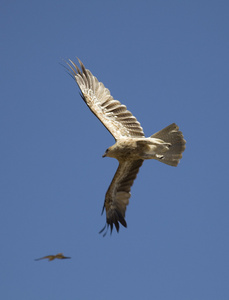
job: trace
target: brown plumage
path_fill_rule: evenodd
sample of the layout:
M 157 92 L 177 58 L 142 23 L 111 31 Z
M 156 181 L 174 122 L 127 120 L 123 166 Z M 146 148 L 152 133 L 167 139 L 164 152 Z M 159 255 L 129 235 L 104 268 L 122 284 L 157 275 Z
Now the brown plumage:
M 185 148 L 185 142 L 183 135 L 178 126 L 174 123 L 154 134 L 150 137 L 146 138 L 140 124 L 137 120 L 126 107 L 112 97 L 109 90 L 100 82 L 97 79 L 90 71 L 86 69 L 80 60 L 81 71 L 73 61 L 69 60 L 68 66 L 70 67 L 69 71 L 71 76 L 75 79 L 81 91 L 81 96 L 89 108 L 93 113 L 103 124 L 116 140 L 115 144 L 107 149 L 103 157 L 111 157 L 115 158 L 119 161 L 119 165 L 114 177 L 106 193 L 103 211 L 106 210 L 106 224 L 100 232 L 105 231 L 104 236 L 108 231 L 104 229 L 110 228 L 112 233 L 113 224 L 119 232 L 119 223 L 126 227 L 125 215 L 126 207 L 129 203 L 130 191 L 132 185 L 142 164 L 145 159 L 155 159 L 171 166 L 177 166 Z
M 34 260 L 36 261 L 44 259 L 49 259 L 47 260 L 51 261 L 55 259 L 69 259 L 72 257 L 66 257 L 62 254 L 64 253 L 59 253 L 55 255 L 48 255 Z

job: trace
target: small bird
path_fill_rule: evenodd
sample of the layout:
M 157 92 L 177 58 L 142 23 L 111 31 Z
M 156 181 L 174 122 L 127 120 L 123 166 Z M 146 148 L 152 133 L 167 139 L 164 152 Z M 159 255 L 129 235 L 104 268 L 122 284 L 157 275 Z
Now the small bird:
M 104 227 L 100 232 L 101 233 L 105 231 L 104 235 L 106 235 L 108 228 L 112 233 L 113 225 L 119 231 L 120 224 L 127 228 L 125 217 L 126 208 L 129 203 L 131 187 L 144 160 L 154 159 L 171 166 L 177 166 L 185 149 L 186 142 L 183 137 L 182 133 L 177 125 L 173 123 L 149 137 L 145 137 L 143 129 L 138 121 L 126 107 L 111 96 L 110 92 L 89 70 L 85 68 L 82 62 L 78 60 L 81 67 L 81 70 L 73 61 L 69 60 L 67 69 L 78 85 L 81 92 L 81 96 L 91 111 L 103 124 L 106 128 L 113 136 L 115 140 L 115 144 L 107 149 L 103 156 L 115 158 L 119 161 L 119 166 L 107 191 L 102 212 L 106 209 L 106 223 Z M 153 186 L 149 188 L 150 198 L 153 198 Z M 86 120 L 78 130 L 82 130 L 83 126 L 87 126 Z M 143 100 L 140 98 L 140 106 L 145 105 Z M 80 141 L 79 147 L 83 148 L 83 141 Z M 144 74 L 139 75 L 144 81 Z M 162 115 L 165 107 L 161 107 Z M 166 181 L 164 187 L 166 190 Z M 93 151 L 93 144 L 91 150 Z
M 62 254 L 64 253 L 59 253 L 55 255 L 48 255 L 34 260 L 36 261 L 44 259 L 49 259 L 47 260 L 51 261 L 55 259 L 69 259 L 72 257 L 66 257 Z

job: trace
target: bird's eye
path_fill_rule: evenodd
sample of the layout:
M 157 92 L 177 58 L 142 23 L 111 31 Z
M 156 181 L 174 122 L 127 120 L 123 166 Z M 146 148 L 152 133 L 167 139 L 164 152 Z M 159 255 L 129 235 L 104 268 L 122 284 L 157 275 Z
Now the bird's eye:
M 108 153 L 109 149 L 106 149 L 105 153 Z

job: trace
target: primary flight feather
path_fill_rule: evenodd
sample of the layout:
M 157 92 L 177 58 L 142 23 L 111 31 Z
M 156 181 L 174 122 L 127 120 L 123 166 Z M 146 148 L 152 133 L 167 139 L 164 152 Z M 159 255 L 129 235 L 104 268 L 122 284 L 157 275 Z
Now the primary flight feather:
M 109 226 L 112 233 L 113 224 L 118 232 L 120 222 L 125 228 L 127 226 L 125 219 L 126 206 L 129 204 L 130 192 L 131 187 L 144 160 L 147 159 L 155 159 L 172 166 L 177 166 L 185 148 L 185 142 L 183 135 L 178 126 L 174 123 L 170 125 L 158 132 L 147 138 L 144 135 L 143 129 L 138 121 L 126 107 L 112 97 L 109 90 L 88 70 L 84 66 L 82 62 L 78 59 L 81 69 L 71 60 L 67 63 L 70 69 L 68 69 L 80 88 L 83 99 L 89 108 L 115 138 L 116 143 L 107 149 L 103 157 L 111 157 L 116 158 L 119 162 L 118 168 L 106 193 L 103 210 L 106 209 L 106 224 L 101 232 L 105 231 L 105 235 Z

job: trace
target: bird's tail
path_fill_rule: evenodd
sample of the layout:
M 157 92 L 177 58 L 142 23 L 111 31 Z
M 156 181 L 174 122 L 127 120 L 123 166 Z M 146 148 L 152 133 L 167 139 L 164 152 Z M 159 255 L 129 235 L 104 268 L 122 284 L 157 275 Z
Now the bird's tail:
M 174 123 L 170 125 L 159 131 L 151 136 L 151 138 L 155 138 L 163 140 L 166 143 L 170 144 L 169 149 L 165 152 L 158 156 L 157 160 L 169 165 L 173 166 L 177 166 L 179 162 L 179 161 L 182 157 L 182 152 L 185 150 L 185 146 L 186 142 L 183 137 L 183 135 L 181 131 L 179 131 L 179 127 Z

